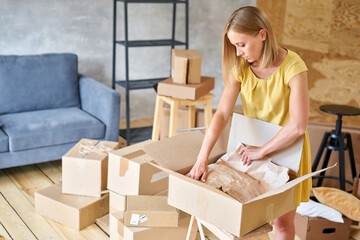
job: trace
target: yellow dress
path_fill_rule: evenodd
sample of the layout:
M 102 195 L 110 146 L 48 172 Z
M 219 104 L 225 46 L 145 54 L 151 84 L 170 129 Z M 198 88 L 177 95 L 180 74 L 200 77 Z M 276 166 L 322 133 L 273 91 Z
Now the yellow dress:
M 305 64 L 297 54 L 289 50 L 288 51 L 287 56 L 281 64 L 271 76 L 265 79 L 261 79 L 257 78 L 250 68 L 250 66 L 246 67 L 241 75 L 237 77 L 237 81 L 239 81 L 241 85 L 241 91 L 240 93 L 244 110 L 244 114 L 247 116 L 258 119 L 278 125 L 283 126 L 289 121 L 290 117 L 289 107 L 290 97 L 290 91 L 289 82 L 291 78 L 300 73 L 308 70 Z M 305 135 L 301 162 L 297 176 L 299 177 L 311 172 L 311 156 L 309 139 L 307 129 Z M 300 206 L 300 202 L 305 202 L 309 201 L 309 193 L 312 187 L 312 183 L 311 178 L 297 185 L 295 200 L 296 206 Z

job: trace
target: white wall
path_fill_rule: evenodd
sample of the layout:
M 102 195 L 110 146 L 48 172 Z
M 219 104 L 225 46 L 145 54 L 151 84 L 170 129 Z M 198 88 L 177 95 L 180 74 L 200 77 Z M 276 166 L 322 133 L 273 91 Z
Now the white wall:
M 17 54 L 34 54 L 54 52 L 72 52 L 77 54 L 79 58 L 79 72 L 111 86 L 112 66 L 112 38 L 113 16 L 113 0 L 60 0 L 0 0 L 0 55 Z M 223 26 L 230 14 L 239 7 L 247 5 L 256 5 L 256 0 L 189 0 L 189 48 L 198 49 L 202 56 L 202 74 L 216 77 L 216 85 L 213 92 L 216 96 L 213 102 L 214 108 L 218 103 L 223 87 L 221 76 L 221 38 Z M 130 4 L 128 13 L 129 17 L 129 39 L 148 39 L 171 38 L 172 4 Z M 140 78 L 168 76 L 170 71 L 170 47 L 157 47 L 155 48 L 130 48 L 130 78 Z M 131 91 L 131 119 L 147 118 L 153 116 L 155 99 L 155 92 L 151 89 Z M 177 15 L 176 38 L 184 41 L 184 6 L 180 3 L 177 8 Z M 123 78 L 124 72 L 124 50 L 122 46 L 117 46 L 117 79 Z M 118 1 L 118 36 L 118 40 L 123 38 L 123 3 Z M 121 119 L 125 120 L 125 92 L 119 85 L 117 89 L 122 94 Z

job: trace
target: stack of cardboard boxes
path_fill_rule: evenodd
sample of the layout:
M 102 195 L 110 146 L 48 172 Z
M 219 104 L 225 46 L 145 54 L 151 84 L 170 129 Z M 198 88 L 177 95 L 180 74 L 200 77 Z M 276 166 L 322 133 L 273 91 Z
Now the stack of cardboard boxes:
M 157 89 L 157 94 L 182 99 L 194 100 L 209 93 L 214 87 L 214 78 L 212 77 L 201 76 L 201 57 L 200 53 L 196 50 L 178 49 L 173 49 L 172 54 L 172 78 L 169 78 L 159 83 Z
M 141 148 L 153 142 L 149 140 L 111 152 L 109 157 L 108 188 L 110 192 L 110 239 L 140 240 L 151 239 L 185 239 L 190 218 L 187 214 L 179 212 L 176 208 L 167 205 L 168 174 L 149 164 L 150 157 Z
M 62 184 L 56 184 L 35 193 L 35 208 L 37 213 L 79 231 L 110 212 L 107 217 L 110 228 L 111 239 L 141 240 L 146 239 L 185 239 L 190 218 L 190 216 L 167 204 L 168 175 L 147 162 L 150 158 L 140 149 L 153 141 L 146 141 L 117 150 L 119 143 L 86 139 L 82 139 L 63 157 L 62 162 L 63 179 Z
M 118 143 L 114 142 L 92 140 L 90 139 L 81 139 L 67 154 L 63 156 L 62 167 L 62 173 L 63 179 L 62 184 L 55 184 L 47 188 L 41 190 L 35 193 L 35 208 L 36 212 L 46 217 L 79 231 L 82 229 L 95 222 L 97 218 L 101 217 L 108 213 L 109 209 L 109 193 L 101 193 L 106 190 L 107 180 L 107 172 L 108 152 L 118 148 Z

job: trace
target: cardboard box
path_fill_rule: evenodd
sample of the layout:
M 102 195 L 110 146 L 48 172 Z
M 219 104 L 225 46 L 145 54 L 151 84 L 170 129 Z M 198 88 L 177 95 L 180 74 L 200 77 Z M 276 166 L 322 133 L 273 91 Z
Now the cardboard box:
M 141 148 L 146 145 L 153 142 L 150 140 L 139 143 L 114 151 L 109 154 L 108 175 L 108 189 L 116 193 L 123 195 L 153 195 L 167 189 L 168 185 L 168 175 L 157 168 L 148 163 L 149 158 L 147 155 Z
M 333 222 L 323 218 L 317 217 L 311 217 L 311 218 L 297 214 L 295 216 L 295 231 L 297 236 L 302 240 L 311 240 L 315 239 L 328 240 L 338 240 L 342 239 L 346 240 L 349 239 L 350 231 L 351 219 L 344 217 L 344 223 L 339 223 Z
M 61 185 L 55 184 L 51 186 L 35 193 L 35 209 L 36 213 L 40 214 L 50 219 L 70 227 L 78 231 L 97 221 L 95 220 L 105 215 L 109 212 L 109 194 L 103 194 L 102 198 L 63 194 L 61 190 Z
M 164 105 L 160 131 L 160 140 L 168 138 L 169 129 L 170 113 L 170 109 L 169 105 Z M 177 123 L 178 123 L 177 129 L 185 129 L 189 128 L 189 111 L 188 107 L 180 107 L 178 113 L 178 119 Z M 224 149 L 226 149 L 230 132 L 231 120 L 232 116 L 230 118 L 220 135 L 218 142 Z M 195 127 L 205 127 L 205 120 L 204 109 L 196 108 L 195 111 Z M 243 114 L 243 110 L 241 105 L 236 105 L 233 110 L 234 113 L 238 113 Z M 213 114 L 215 114 L 216 109 L 213 109 Z M 204 133 L 205 133 L 205 130 L 199 130 Z M 177 134 L 183 133 L 185 132 L 177 132 Z
M 62 157 L 62 189 L 63 193 L 88 196 L 100 197 L 102 191 L 106 190 L 107 184 L 108 156 L 108 151 L 117 150 L 119 145 L 118 142 L 102 141 L 87 139 L 82 139 Z
M 124 195 L 119 194 L 110 190 L 109 193 L 110 194 L 109 199 L 110 197 L 109 205 L 109 209 L 110 213 L 115 212 L 121 211 L 125 211 L 126 200 L 126 196 Z
M 174 83 L 172 78 L 169 78 L 159 82 L 157 89 L 157 94 L 182 99 L 195 100 L 202 96 L 203 96 L 209 93 L 214 87 L 215 78 L 211 77 L 201 76 L 201 83 L 191 84 L 185 84 L 187 85 L 182 84 Z
M 172 76 L 174 80 L 174 83 L 183 84 L 201 83 L 201 57 L 200 53 L 196 50 L 184 49 L 172 49 Z
M 190 216 L 184 212 L 180 212 L 179 222 L 179 226 L 177 227 L 127 227 L 123 225 L 123 212 L 110 213 L 110 239 L 113 240 L 123 239 L 130 240 L 150 240 L 154 239 L 159 240 L 182 240 L 186 239 L 188 229 L 190 220 Z
M 202 182 L 194 180 L 184 176 L 192 167 L 196 160 L 202 144 L 203 136 L 200 132 L 192 132 L 183 134 L 144 146 L 143 149 L 148 155 L 160 165 L 159 168 L 169 173 L 169 182 L 168 203 L 173 206 L 179 209 L 197 217 L 230 233 L 237 236 L 243 236 L 247 233 L 284 214 L 295 208 L 295 188 L 297 184 L 319 173 L 320 171 L 303 176 L 295 179 L 278 188 L 269 191 L 245 203 L 240 203 L 223 192 Z M 240 115 L 234 114 L 233 116 L 228 145 L 228 150 L 234 149 L 237 144 L 241 142 L 247 145 L 259 146 L 270 140 L 282 127 L 265 122 Z M 285 149 L 270 156 L 273 162 L 280 165 L 285 166 L 297 173 L 299 166 L 303 143 L 303 139 L 299 139 Z M 226 152 L 220 147 L 215 145 L 212 151 L 209 160 L 209 164 L 214 162 Z
M 147 196 L 144 195 L 140 196 L 126 196 L 126 206 L 124 214 L 124 225 L 134 227 L 178 227 L 179 213 L 177 209 L 167 204 L 167 196 Z

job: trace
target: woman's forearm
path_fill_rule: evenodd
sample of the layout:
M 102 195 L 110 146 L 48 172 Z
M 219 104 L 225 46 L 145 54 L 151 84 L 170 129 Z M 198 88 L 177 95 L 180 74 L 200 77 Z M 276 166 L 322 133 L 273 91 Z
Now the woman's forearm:
M 269 141 L 264 145 L 261 147 L 263 152 L 263 155 L 267 155 L 272 153 L 283 149 L 289 146 L 296 141 L 299 137 L 304 135 L 305 133 L 306 128 L 301 127 L 296 124 L 288 123 Z
M 216 112 L 207 131 L 204 139 L 199 153 L 198 160 L 200 159 L 202 161 L 207 161 L 208 158 L 210 154 L 222 131 L 226 125 L 227 122 L 229 117 L 224 117 L 223 114 L 217 113 Z

